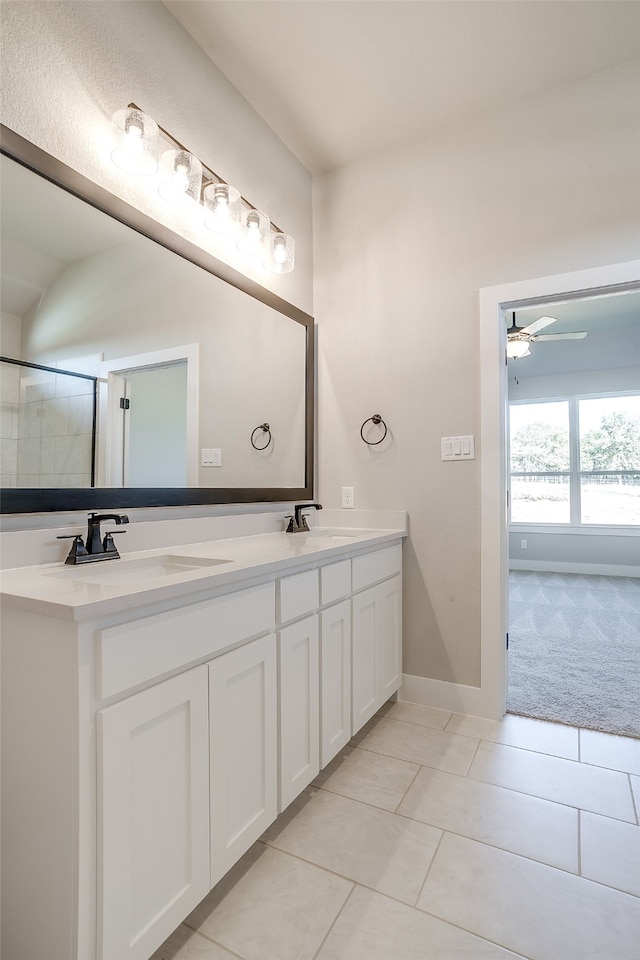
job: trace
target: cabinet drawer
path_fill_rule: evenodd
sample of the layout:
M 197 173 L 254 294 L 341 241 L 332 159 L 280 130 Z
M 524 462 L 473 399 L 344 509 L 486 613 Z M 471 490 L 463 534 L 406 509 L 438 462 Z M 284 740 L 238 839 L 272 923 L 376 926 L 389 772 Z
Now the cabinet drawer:
M 402 549 L 401 544 L 395 544 L 365 555 L 353 558 L 352 563 L 352 585 L 354 593 L 370 585 L 392 576 L 401 572 L 402 566 Z
M 320 590 L 321 602 L 322 606 L 347 598 L 351 591 L 351 572 L 349 559 L 321 567 L 320 572 Z
M 319 602 L 318 569 L 313 569 L 278 580 L 279 605 L 278 610 L 278 619 L 281 624 L 317 610 Z
M 243 640 L 273 630 L 275 618 L 275 604 L 274 583 L 263 585 L 120 625 L 98 630 L 98 697 L 105 698 L 199 659 L 219 652 Z

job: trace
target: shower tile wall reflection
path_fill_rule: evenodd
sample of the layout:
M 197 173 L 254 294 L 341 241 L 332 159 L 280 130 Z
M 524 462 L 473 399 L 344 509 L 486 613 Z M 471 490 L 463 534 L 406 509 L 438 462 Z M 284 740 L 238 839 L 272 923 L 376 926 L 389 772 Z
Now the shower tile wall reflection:
M 92 462 L 95 383 L 93 379 L 43 369 L 20 366 L 14 363 L 2 362 L 0 368 L 0 487 L 88 487 L 93 485 Z

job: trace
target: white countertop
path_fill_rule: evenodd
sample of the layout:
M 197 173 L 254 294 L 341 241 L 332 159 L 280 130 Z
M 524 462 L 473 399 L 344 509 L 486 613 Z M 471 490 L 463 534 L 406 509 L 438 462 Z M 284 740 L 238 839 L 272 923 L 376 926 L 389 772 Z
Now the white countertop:
M 406 535 L 406 529 L 360 529 L 315 527 L 308 533 L 270 533 L 179 545 L 122 554 L 120 559 L 73 565 L 59 563 L 9 569 L 1 572 L 2 605 L 64 619 L 82 621 L 134 609 L 152 603 L 184 597 L 203 591 L 240 587 L 249 580 L 307 568 L 318 562 L 337 560 L 364 550 L 383 546 Z M 198 566 L 198 561 L 219 561 L 211 565 Z

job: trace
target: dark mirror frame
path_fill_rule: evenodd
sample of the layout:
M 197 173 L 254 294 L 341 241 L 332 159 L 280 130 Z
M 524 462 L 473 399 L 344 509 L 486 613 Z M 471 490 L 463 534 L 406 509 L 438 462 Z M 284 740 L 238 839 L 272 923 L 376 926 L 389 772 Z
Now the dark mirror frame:
M 306 328 L 305 466 L 304 485 L 300 487 L 268 488 L 251 487 L 217 488 L 192 487 L 180 488 L 11 488 L 0 490 L 0 514 L 68 511 L 129 507 L 183 506 L 192 505 L 300 501 L 313 499 L 314 461 L 315 342 L 313 318 L 190 242 L 91 181 L 0 123 L 0 153 L 6 156 L 148 238 L 265 304 Z

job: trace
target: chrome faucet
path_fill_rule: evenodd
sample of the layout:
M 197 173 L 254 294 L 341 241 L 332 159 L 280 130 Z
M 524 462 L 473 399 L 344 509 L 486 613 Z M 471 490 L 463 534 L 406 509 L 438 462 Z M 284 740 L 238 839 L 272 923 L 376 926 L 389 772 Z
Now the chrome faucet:
M 301 511 L 311 509 L 322 510 L 322 504 L 312 503 L 310 504 L 299 504 L 294 507 L 294 514 L 286 517 L 289 521 L 286 530 L 287 533 L 303 532 L 308 532 L 309 528 L 306 517 Z
M 119 558 L 119 553 L 113 540 L 113 534 L 118 533 L 123 533 L 127 531 L 106 531 L 103 538 L 101 534 L 101 522 L 110 520 L 119 525 L 128 523 L 129 519 L 127 515 L 109 514 L 100 514 L 93 512 L 88 515 L 88 527 L 85 545 L 81 534 L 59 536 L 58 539 L 73 539 L 73 543 L 64 564 L 78 564 Z

